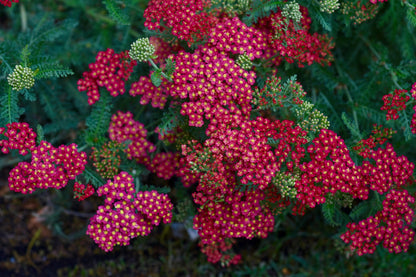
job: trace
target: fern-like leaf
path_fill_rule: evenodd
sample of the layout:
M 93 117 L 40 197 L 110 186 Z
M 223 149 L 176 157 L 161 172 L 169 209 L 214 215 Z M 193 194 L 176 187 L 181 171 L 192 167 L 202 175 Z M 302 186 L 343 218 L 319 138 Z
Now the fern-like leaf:
M 119 24 L 124 25 L 130 25 L 129 18 L 126 14 L 124 14 L 116 2 L 117 1 L 111 0 L 104 0 L 103 2 L 111 18 Z
M 357 126 L 353 123 L 351 119 L 349 119 L 347 115 L 343 112 L 341 115 L 341 117 L 345 125 L 349 130 L 354 137 L 358 140 L 359 140 L 363 137 L 362 136 Z
M 34 66 L 35 72 L 35 78 L 38 79 L 51 78 L 55 78 L 66 77 L 74 74 L 72 70 L 68 68 L 66 68 L 59 64 L 54 62 L 55 63 L 50 63 L 38 64 Z
M 24 112 L 24 108 L 19 107 L 18 104 L 18 93 L 12 90 L 9 86 L 6 91 L 0 98 L 0 104 L 1 110 L 0 114 L 1 122 L 6 124 L 8 123 L 17 122 L 19 118 Z
M 111 97 L 106 94 L 102 94 L 99 101 L 95 103 L 90 115 L 86 120 L 87 129 L 85 135 L 85 139 L 88 145 L 93 146 L 99 145 L 104 139 L 105 141 L 104 135 L 107 131 L 109 126 L 112 114 L 111 115 L 112 104 Z
M 84 171 L 82 174 L 82 175 L 85 179 L 86 182 L 92 184 L 96 189 L 105 184 L 105 180 L 103 180 L 99 174 L 92 168 L 88 166 L 86 166 Z

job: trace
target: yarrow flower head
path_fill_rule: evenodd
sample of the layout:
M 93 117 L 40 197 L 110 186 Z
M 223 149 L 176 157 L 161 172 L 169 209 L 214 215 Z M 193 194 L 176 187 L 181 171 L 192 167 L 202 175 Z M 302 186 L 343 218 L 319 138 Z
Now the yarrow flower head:
M 113 49 L 106 49 L 108 50 L 98 52 L 95 63 L 89 64 L 89 71 L 83 73 L 83 78 L 78 80 L 77 84 L 79 91 L 87 91 L 88 99 L 88 104 L 92 105 L 100 99 L 99 87 L 105 87 L 110 92 L 111 96 L 115 97 L 125 92 L 125 82 L 130 76 L 137 61 L 131 60 L 128 55 L 128 50 L 120 53 L 115 53 Z
M 86 186 L 77 182 L 75 182 L 74 187 L 74 198 L 78 199 L 78 201 L 82 201 L 94 194 L 95 191 L 92 185 L 88 184 Z
M 21 65 L 16 65 L 12 73 L 8 75 L 7 79 L 9 84 L 12 88 L 13 90 L 17 90 L 18 91 L 24 88 L 28 89 L 32 88 L 35 82 L 34 78 L 34 74 L 33 70 L 28 67 L 24 67 Z
M 105 196 L 105 204 L 98 207 L 97 214 L 90 219 L 90 223 L 87 230 L 87 234 L 98 244 L 100 248 L 107 252 L 113 250 L 114 246 L 119 245 L 128 245 L 131 238 L 148 235 L 151 231 L 154 225 L 159 225 L 162 221 L 166 224 L 171 222 L 173 205 L 166 194 L 160 194 L 155 191 L 148 191 L 135 193 L 133 177 L 126 172 L 121 172 L 119 175 L 115 176 L 113 180 L 109 180 L 105 185 L 96 190 L 99 196 Z
M 24 155 L 28 154 L 28 151 L 33 151 L 36 147 L 36 138 L 37 136 L 35 132 L 30 128 L 28 123 L 24 122 L 21 123 L 17 122 L 6 124 L 6 128 L 2 127 L 0 129 L 0 133 L 8 138 L 8 140 L 4 139 L 0 141 L 0 151 L 5 154 L 8 154 L 10 150 L 15 149 L 19 150 L 19 154 Z
M 154 53 L 155 53 L 155 48 L 150 42 L 149 38 L 140 38 L 131 44 L 131 48 L 129 52 L 129 55 L 131 59 L 141 62 L 147 61 L 147 60 L 152 58 Z

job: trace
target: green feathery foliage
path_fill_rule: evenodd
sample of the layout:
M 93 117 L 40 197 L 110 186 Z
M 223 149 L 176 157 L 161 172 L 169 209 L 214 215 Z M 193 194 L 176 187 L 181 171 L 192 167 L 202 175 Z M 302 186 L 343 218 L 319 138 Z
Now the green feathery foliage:
M 106 94 L 102 94 L 99 101 L 95 103 L 88 118 L 86 120 L 86 124 L 87 128 L 84 135 L 86 143 L 90 146 L 96 146 L 102 144 L 106 139 L 104 136 L 108 130 L 112 114 L 112 98 Z
M 117 24 L 124 25 L 130 25 L 129 17 L 122 11 L 118 3 L 114 0 L 104 0 L 103 2 L 111 18 L 115 20 Z

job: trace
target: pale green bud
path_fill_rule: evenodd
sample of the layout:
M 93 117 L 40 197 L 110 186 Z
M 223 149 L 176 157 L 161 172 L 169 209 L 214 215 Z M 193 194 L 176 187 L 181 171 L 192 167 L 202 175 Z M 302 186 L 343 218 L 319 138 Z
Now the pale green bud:
M 31 68 L 20 66 L 22 65 L 16 65 L 12 73 L 8 75 L 7 80 L 12 89 L 18 91 L 24 88 L 29 89 L 33 86 L 35 82 L 34 77 L 34 73 Z
M 302 14 L 300 11 L 300 7 L 298 3 L 294 1 L 290 1 L 285 4 L 282 9 L 282 16 L 287 17 L 285 18 L 291 19 L 296 22 L 300 22 L 300 21 L 302 18 Z
M 153 54 L 154 54 L 155 50 L 154 46 L 151 44 L 149 38 L 140 38 L 135 41 L 135 42 L 131 44 L 131 48 L 129 52 L 129 56 L 134 60 L 141 62 L 147 61 L 148 59 L 152 58 Z

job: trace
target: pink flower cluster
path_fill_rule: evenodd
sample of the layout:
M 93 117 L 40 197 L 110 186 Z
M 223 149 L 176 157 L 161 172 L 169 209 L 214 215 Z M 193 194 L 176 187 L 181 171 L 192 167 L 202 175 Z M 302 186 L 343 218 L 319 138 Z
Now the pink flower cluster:
M 204 11 L 210 6 L 210 0 L 201 0 L 197 1 L 193 0 L 183 0 L 179 1 L 173 0 L 150 0 L 144 14 L 145 21 L 144 26 L 151 30 L 158 30 L 163 32 L 166 28 L 171 30 L 172 34 L 181 40 L 186 40 L 189 46 L 196 42 L 200 41 L 207 37 L 210 29 L 216 24 L 217 19 L 218 18 Z
M 192 54 L 181 51 L 175 57 L 176 65 L 176 69 L 173 75 L 173 83 L 170 83 L 167 88 L 171 96 L 183 99 L 190 99 L 182 104 L 181 114 L 189 117 L 189 125 L 199 127 L 203 126 L 204 122 L 204 117 L 209 120 L 220 120 L 225 115 L 229 113 L 242 113 L 246 115 L 250 112 L 251 108 L 250 102 L 252 97 L 251 85 L 253 85 L 256 77 L 254 72 L 248 72 L 242 69 L 230 58 L 214 49 L 205 46 L 199 48 Z
M 155 191 L 148 191 L 135 193 L 135 189 L 132 177 L 126 172 L 122 172 L 113 178 L 115 180 L 109 180 L 105 185 L 100 187 L 97 191 L 98 196 L 105 196 L 105 204 L 98 207 L 96 215 L 91 218 L 87 233 L 99 246 L 102 249 L 107 252 L 113 250 L 114 246 L 119 245 L 128 245 L 131 238 L 148 235 L 151 231 L 153 227 L 159 225 L 162 221 L 166 224 L 171 222 L 173 205 L 166 194 L 160 194 Z
M 125 92 L 125 82 L 130 76 L 137 61 L 131 60 L 127 51 L 119 53 L 115 53 L 113 49 L 106 49 L 108 50 L 98 52 L 95 63 L 89 64 L 89 71 L 83 73 L 83 78 L 77 81 L 79 91 L 87 91 L 88 99 L 88 103 L 91 105 L 98 101 L 100 97 L 99 87 L 105 87 L 110 93 L 114 97 Z
M 312 208 L 325 202 L 327 193 L 334 193 L 340 191 L 351 195 L 355 198 L 364 200 L 368 198 L 370 189 L 382 194 L 390 190 L 392 186 L 399 187 L 404 186 L 406 182 L 412 175 L 415 166 L 404 156 L 397 157 L 392 146 L 388 143 L 385 149 L 381 148 L 372 152 L 371 157 L 375 162 L 375 164 L 365 160 L 361 166 L 356 166 L 350 157 L 349 152 L 343 140 L 332 131 L 324 129 L 322 129 L 318 137 L 313 140 L 313 144 L 310 145 L 307 150 L 310 155 L 311 160 L 300 165 L 300 169 L 303 173 L 300 180 L 295 185 L 298 192 L 297 198 L 300 201 L 299 205 L 306 205 Z
M 391 190 L 387 195 L 383 203 L 383 209 L 374 216 L 368 218 L 357 223 L 351 223 L 347 224 L 348 231 L 341 235 L 341 239 L 347 244 L 351 243 L 350 248 L 352 250 L 356 249 L 358 255 L 369 254 L 374 253 L 377 245 L 382 243 L 383 247 L 387 249 L 392 253 L 406 252 L 414 238 L 415 233 L 409 225 L 413 222 L 414 212 L 409 203 L 415 203 L 415 198 L 409 195 L 408 191 Z
M 12 3 L 17 3 L 20 1 L 18 0 L 0 0 L 0 4 L 5 5 L 3 6 L 11 7 Z
M 109 128 L 109 135 L 110 139 L 122 143 L 127 141 L 131 141 L 130 142 L 126 151 L 127 157 L 130 159 L 135 159 L 140 162 L 140 161 L 148 156 L 148 153 L 155 151 L 155 146 L 150 142 L 146 140 L 147 132 L 142 123 L 133 120 L 133 114 L 129 112 L 124 113 L 119 111 L 111 117 L 111 122 Z
M 87 160 L 87 156 L 85 152 L 78 153 L 76 144 L 72 144 L 68 146 L 62 145 L 56 148 L 46 141 L 41 141 L 40 145 L 33 149 L 32 154 L 32 159 L 30 163 L 26 162 L 21 162 L 14 168 L 10 171 L 8 180 L 10 189 L 17 192 L 25 193 L 31 193 L 38 188 L 42 189 L 53 188 L 59 189 L 65 186 L 69 180 L 75 179 L 75 177 L 84 171 Z
M 267 45 L 263 33 L 256 29 L 248 26 L 241 22 L 237 16 L 231 19 L 225 18 L 212 29 L 209 34 L 208 46 L 222 52 L 236 54 L 245 54 L 252 60 L 260 57 L 263 55 L 263 51 Z
M 407 94 L 406 96 L 407 90 L 401 90 L 397 89 L 392 93 L 384 95 L 382 99 L 384 103 L 384 104 L 381 108 L 381 110 L 383 110 L 387 111 L 386 120 L 392 120 L 390 119 L 397 120 L 399 117 L 398 112 L 406 109 L 406 104 L 410 99 L 410 98 Z
M 34 150 L 36 146 L 36 138 L 37 136 L 35 132 L 30 128 L 28 123 L 24 122 L 18 123 L 20 122 L 14 122 L 6 125 L 6 128 L 0 126 L 0 135 L 4 135 L 8 138 L 0 140 L 0 149 L 3 154 L 7 154 L 13 149 L 17 149 L 21 155 L 25 155 Z
M 88 184 L 86 186 L 83 184 L 76 182 L 75 181 L 74 188 L 74 198 L 78 199 L 78 201 L 82 201 L 93 195 L 95 191 L 92 185 Z
M 168 93 L 166 89 L 167 80 L 161 86 L 157 87 L 153 84 L 150 78 L 146 76 L 141 76 L 139 81 L 133 83 L 129 91 L 130 96 L 134 96 L 141 95 L 140 104 L 145 105 L 151 101 L 152 107 L 157 108 L 163 109 L 167 101 Z
M 387 0 L 371 0 L 369 1 L 373 4 L 377 4 L 379 2 L 380 3 L 389 1 Z

